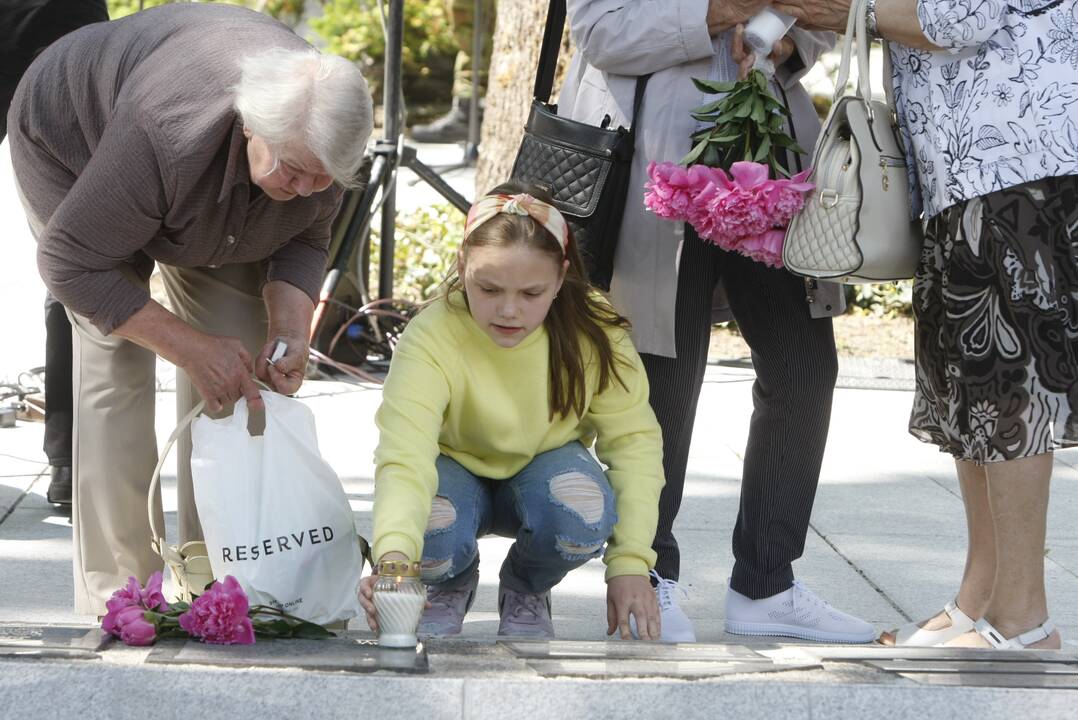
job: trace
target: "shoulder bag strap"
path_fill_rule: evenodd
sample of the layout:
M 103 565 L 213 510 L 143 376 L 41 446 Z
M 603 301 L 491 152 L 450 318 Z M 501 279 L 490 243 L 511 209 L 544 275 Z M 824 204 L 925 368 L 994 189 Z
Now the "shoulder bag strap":
M 565 0 L 550 0 L 544 34 L 537 68 L 533 93 L 534 98 L 548 104 L 552 92 L 566 16 L 566 5 Z
M 544 34 L 537 66 L 533 92 L 533 98 L 546 104 L 550 102 L 558 61 L 566 17 L 566 0 L 550 0 Z M 651 74 L 637 77 L 635 88 L 631 120 L 631 127 L 635 128 L 639 110 L 642 104 L 645 89 Z

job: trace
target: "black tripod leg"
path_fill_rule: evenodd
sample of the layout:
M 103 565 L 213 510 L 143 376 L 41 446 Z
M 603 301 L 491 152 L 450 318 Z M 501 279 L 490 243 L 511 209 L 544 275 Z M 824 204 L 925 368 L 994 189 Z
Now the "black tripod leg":
M 329 270 L 324 280 L 312 323 L 312 338 L 316 338 L 320 331 L 326 304 L 334 294 L 342 276 L 346 271 L 357 239 L 364 237 L 370 228 L 373 204 L 378 192 L 392 174 L 392 165 L 385 154 L 377 154 L 372 162 L 370 178 L 364 190 L 360 201 L 348 222 L 345 232 L 334 256 L 328 263 Z M 363 285 L 367 282 L 366 278 L 360 278 Z
M 405 145 L 402 152 L 401 164 L 410 169 L 419 177 L 463 213 L 467 214 L 472 204 L 444 180 L 438 173 L 418 159 L 414 148 Z

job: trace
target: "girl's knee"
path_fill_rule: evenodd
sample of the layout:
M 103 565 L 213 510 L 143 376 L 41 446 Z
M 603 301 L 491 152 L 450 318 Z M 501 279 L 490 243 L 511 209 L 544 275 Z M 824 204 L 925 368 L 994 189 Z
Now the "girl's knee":
M 424 550 L 421 565 L 421 578 L 426 583 L 436 585 L 446 582 L 467 568 L 474 561 L 475 547 L 475 537 L 460 537 L 453 531 L 457 528 L 458 518 L 457 509 L 447 497 L 436 496 L 432 502 L 431 509 L 424 537 Z
M 608 484 L 580 471 L 570 471 L 554 476 L 550 482 L 550 498 L 554 506 L 566 512 L 556 513 L 553 525 L 553 538 L 557 552 L 566 559 L 575 560 L 598 556 L 611 533 L 616 518 L 613 506 L 613 497 Z

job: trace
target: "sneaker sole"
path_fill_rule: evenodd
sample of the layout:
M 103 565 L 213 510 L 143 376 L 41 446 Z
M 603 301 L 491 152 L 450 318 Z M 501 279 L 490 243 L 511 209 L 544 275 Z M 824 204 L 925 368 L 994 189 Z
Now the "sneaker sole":
M 871 642 L 877 638 L 874 630 L 860 635 L 845 633 L 836 633 L 819 631 L 790 625 L 780 624 L 733 622 L 727 621 L 725 625 L 725 631 L 730 634 L 756 636 L 775 636 L 788 637 L 819 642 L 830 642 L 846 644 L 863 644 Z

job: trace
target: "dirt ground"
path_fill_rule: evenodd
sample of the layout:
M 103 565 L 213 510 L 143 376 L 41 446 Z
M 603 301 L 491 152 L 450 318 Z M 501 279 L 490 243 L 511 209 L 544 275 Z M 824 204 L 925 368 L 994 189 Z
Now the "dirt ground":
M 834 319 L 834 329 L 837 351 L 840 356 L 853 357 L 879 357 L 913 359 L 913 322 L 911 318 L 881 318 L 869 315 L 856 315 L 848 313 Z M 719 359 L 728 360 L 748 357 L 750 353 L 745 341 L 736 330 L 723 326 L 713 328 L 709 357 L 714 360 Z

